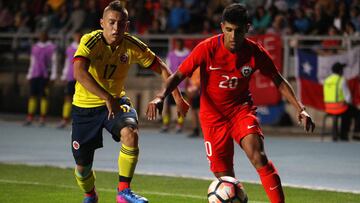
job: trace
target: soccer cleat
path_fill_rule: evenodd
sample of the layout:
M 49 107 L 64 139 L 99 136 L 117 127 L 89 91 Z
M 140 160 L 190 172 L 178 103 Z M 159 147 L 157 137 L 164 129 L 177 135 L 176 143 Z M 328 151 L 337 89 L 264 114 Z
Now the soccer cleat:
M 83 203 L 97 203 L 98 201 L 98 196 L 96 192 L 95 195 L 89 196 L 85 196 Z
M 169 130 L 170 129 L 166 126 L 165 126 L 161 128 L 160 133 L 167 133 Z
M 183 129 L 181 125 L 177 125 L 176 128 L 175 132 L 177 133 L 175 134 L 179 134 L 182 133 Z
M 31 115 L 27 115 L 26 119 L 23 125 L 26 126 L 28 126 L 32 125 L 33 120 L 33 116 Z
M 119 203 L 148 203 L 148 200 L 145 198 L 135 194 L 135 193 L 132 192 L 130 188 L 127 188 L 121 191 L 118 191 L 117 197 L 116 198 L 116 202 Z

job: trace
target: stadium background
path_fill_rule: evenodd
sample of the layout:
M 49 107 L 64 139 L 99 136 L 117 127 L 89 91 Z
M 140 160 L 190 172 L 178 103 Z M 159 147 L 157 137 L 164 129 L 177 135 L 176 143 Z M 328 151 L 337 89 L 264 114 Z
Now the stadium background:
M 133 0 L 124 2 L 129 11 L 130 28 L 129 32 L 137 36 L 149 45 L 152 50 L 165 59 L 168 51 L 172 49 L 172 41 L 177 38 L 183 38 L 187 41 L 187 45 L 190 49 L 200 40 L 212 34 L 220 32 L 221 13 L 224 7 L 232 2 L 239 2 L 244 3 L 248 6 L 252 25 L 249 36 L 258 41 L 270 52 L 286 78 L 290 81 L 299 95 L 303 94 L 298 89 L 296 63 L 296 50 L 301 48 L 314 51 L 318 55 L 332 55 L 349 52 L 353 48 L 360 43 L 359 33 L 360 29 L 360 4 L 358 0 L 341 0 L 337 1 L 327 0 L 303 0 L 299 1 L 289 0 L 260 0 L 252 1 L 208 0 L 204 1 L 198 0 Z M 92 0 L 88 1 L 74 0 L 20 0 L 8 1 L 0 0 L 0 112 L 25 114 L 29 87 L 25 77 L 29 63 L 29 54 L 31 46 L 35 41 L 36 33 L 40 31 L 48 31 L 52 40 L 58 45 L 58 77 L 62 71 L 65 48 L 73 31 L 80 30 L 84 32 L 99 28 L 98 20 L 103 9 L 110 0 Z M 258 75 L 252 82 L 255 99 L 260 106 L 259 111 L 263 124 L 281 125 L 291 124 L 281 121 L 288 121 L 288 115 L 294 115 L 293 111 L 287 104 L 282 102 L 272 83 Z M 142 119 L 147 102 L 160 88 L 161 79 L 150 72 L 134 67 L 126 84 L 127 93 L 132 99 Z M 51 86 L 50 101 L 50 115 L 55 117 L 60 116 L 62 103 L 63 85 L 58 78 Z M 317 123 L 321 123 L 324 114 L 317 105 L 310 102 L 306 105 L 317 108 L 309 108 Z M 359 66 L 355 72 L 356 81 L 352 91 L 358 94 L 355 98 L 359 101 Z M 267 96 L 256 96 L 256 92 L 260 87 L 260 92 L 270 93 Z M 261 101 L 267 97 L 268 101 Z

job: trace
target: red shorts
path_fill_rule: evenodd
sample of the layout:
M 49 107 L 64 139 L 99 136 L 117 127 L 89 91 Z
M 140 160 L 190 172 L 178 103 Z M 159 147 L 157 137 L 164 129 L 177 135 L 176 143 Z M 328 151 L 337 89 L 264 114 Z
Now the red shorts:
M 263 136 L 256 114 L 254 109 L 247 108 L 246 110 L 243 110 L 224 125 L 213 127 L 203 127 L 202 130 L 203 131 L 205 148 L 211 171 L 214 172 L 218 172 L 233 171 L 234 142 L 240 145 L 241 139 L 250 134 L 258 134 L 259 136 Z

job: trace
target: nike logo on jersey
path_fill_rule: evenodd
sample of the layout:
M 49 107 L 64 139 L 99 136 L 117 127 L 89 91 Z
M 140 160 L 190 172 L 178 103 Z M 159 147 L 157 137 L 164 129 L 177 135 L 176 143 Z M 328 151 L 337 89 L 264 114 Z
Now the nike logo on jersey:
M 218 70 L 222 68 L 220 67 L 215 67 L 209 66 L 209 69 L 212 70 Z
M 269 188 L 271 191 L 274 190 L 280 186 L 281 185 L 276 185 L 275 187 L 271 187 Z
M 246 129 L 250 129 L 257 126 L 255 125 L 251 125 L 246 127 L 248 128 Z

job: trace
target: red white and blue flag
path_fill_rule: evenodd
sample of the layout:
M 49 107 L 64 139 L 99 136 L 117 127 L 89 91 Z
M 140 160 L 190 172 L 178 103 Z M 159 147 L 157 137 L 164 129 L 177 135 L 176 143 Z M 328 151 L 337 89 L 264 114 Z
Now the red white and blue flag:
M 304 104 L 320 110 L 324 110 L 323 93 L 323 83 L 326 77 L 332 73 L 331 69 L 333 64 L 337 62 L 348 64 L 344 69 L 344 76 L 346 79 L 352 95 L 353 103 L 359 106 L 360 102 L 360 46 L 343 53 L 331 55 L 319 55 L 315 52 L 307 50 L 301 49 L 296 50 L 295 65 L 295 72 L 298 84 L 299 91 L 299 96 Z

